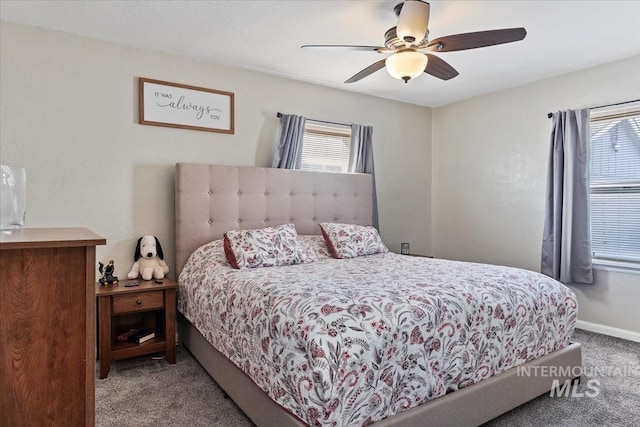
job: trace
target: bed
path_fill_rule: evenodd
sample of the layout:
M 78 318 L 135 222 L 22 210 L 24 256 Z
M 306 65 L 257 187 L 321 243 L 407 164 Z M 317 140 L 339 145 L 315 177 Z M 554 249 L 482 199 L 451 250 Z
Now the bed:
M 575 297 L 568 288 L 540 274 L 512 268 L 397 255 L 386 251 L 347 259 L 334 259 L 323 251 L 324 238 L 320 236 L 320 223 L 370 225 L 372 216 L 372 185 L 370 175 L 328 173 L 182 163 L 176 166 L 176 263 L 179 279 L 180 341 L 257 426 L 351 425 L 402 426 L 479 425 L 550 390 L 553 384 L 573 380 L 581 365 L 581 344 L 570 342 L 577 315 Z M 303 245 L 316 255 L 313 261 L 294 265 L 234 270 L 228 264 L 221 239 L 227 231 L 279 226 L 293 223 Z

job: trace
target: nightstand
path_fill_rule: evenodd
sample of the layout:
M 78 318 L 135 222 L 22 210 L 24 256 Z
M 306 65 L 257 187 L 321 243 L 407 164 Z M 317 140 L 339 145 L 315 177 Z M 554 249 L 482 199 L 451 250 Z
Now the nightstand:
M 176 326 L 176 292 L 177 284 L 166 276 L 160 285 L 153 280 L 145 281 L 141 279 L 131 280 L 121 280 L 117 285 L 104 285 L 96 284 L 96 292 L 98 311 L 98 332 L 100 368 L 100 379 L 106 378 L 109 373 L 112 360 L 118 360 L 162 351 L 166 352 L 166 360 L 172 364 L 176 364 L 176 344 L 175 340 Z M 126 342 L 119 342 L 116 336 L 134 328 L 154 330 L 155 338 L 141 344 Z M 124 285 L 130 282 L 140 282 L 139 286 L 129 287 Z

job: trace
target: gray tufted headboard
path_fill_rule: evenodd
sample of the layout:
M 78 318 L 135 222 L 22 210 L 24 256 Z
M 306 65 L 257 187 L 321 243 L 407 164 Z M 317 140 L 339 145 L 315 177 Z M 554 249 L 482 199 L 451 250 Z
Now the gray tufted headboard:
M 200 246 L 210 241 L 222 238 L 225 232 L 234 229 L 256 229 L 288 223 L 294 223 L 299 234 L 320 234 L 319 222 L 332 222 L 372 225 L 372 185 L 371 174 L 342 174 L 266 168 L 177 163 L 175 177 L 175 208 L 176 270 L 179 274 L 191 253 Z

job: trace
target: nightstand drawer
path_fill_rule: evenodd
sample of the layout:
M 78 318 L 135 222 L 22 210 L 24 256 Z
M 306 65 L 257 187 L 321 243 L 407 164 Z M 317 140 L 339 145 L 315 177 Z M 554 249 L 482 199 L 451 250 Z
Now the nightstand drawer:
M 162 308 L 164 305 L 163 291 L 153 291 L 151 292 L 139 292 L 128 295 L 123 295 L 113 296 L 113 314 L 126 313 Z

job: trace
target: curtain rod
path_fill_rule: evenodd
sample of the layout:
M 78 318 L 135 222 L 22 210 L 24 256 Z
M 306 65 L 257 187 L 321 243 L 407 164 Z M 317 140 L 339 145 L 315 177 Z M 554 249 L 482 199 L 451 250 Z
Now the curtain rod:
M 607 107 L 613 106 L 622 105 L 635 102 L 639 102 L 640 100 L 640 99 L 636 99 L 636 100 L 625 101 L 623 102 L 615 103 L 604 105 L 594 107 L 590 107 L 590 109 L 602 108 Z M 548 113 L 548 118 L 551 118 L 553 115 L 553 113 Z
M 337 122 L 326 121 L 314 119 L 308 119 L 315 122 L 317 122 L 329 124 L 338 125 L 347 127 L 351 127 L 351 125 Z M 283 114 L 280 112 L 278 112 L 277 115 L 278 118 L 282 117 Z

